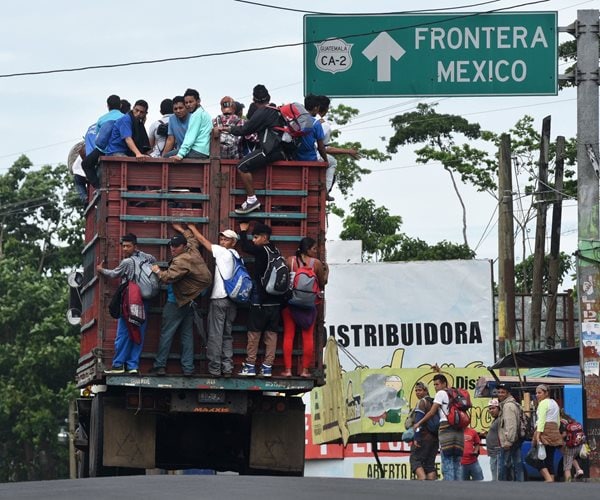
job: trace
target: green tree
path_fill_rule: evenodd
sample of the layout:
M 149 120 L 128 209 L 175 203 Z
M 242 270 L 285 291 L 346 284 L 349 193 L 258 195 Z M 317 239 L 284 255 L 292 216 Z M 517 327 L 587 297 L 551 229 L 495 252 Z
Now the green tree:
M 370 260 L 373 256 L 376 260 L 384 260 L 391 250 L 397 245 L 401 237 L 398 232 L 402 223 L 401 217 L 390 215 L 386 207 L 377 207 L 372 199 L 361 198 L 350 204 L 351 214 L 344 219 L 342 231 L 339 236 L 343 240 L 362 240 L 363 248 L 363 260 Z
M 528 226 L 535 218 L 537 211 L 537 206 L 533 197 L 526 198 L 535 194 L 538 188 L 539 162 L 539 151 L 541 139 L 541 134 L 535 129 L 533 117 L 524 114 L 509 131 L 511 142 L 511 153 L 513 173 L 513 186 L 522 193 L 515 200 L 514 222 L 518 225 L 521 238 L 521 251 L 522 259 L 526 258 L 528 251 L 528 239 L 529 235 Z M 556 142 L 550 142 L 549 153 L 548 184 L 546 191 L 546 202 L 550 203 L 560 194 L 564 197 L 577 199 L 577 184 L 575 171 L 577 142 L 575 138 L 565 139 L 565 156 L 564 181 L 561 193 L 557 192 L 554 185 L 554 177 L 556 157 Z M 491 139 L 497 148 L 500 144 L 500 135 L 491 134 Z
M 82 246 L 82 226 L 76 198 L 72 193 L 72 180 L 65 165 L 32 170 L 30 161 L 22 155 L 0 179 L 0 328 L 0 481 L 48 479 L 68 476 L 67 448 L 57 442 L 57 434 L 68 413 L 68 403 L 74 396 L 73 376 L 76 367 L 78 351 L 78 331 L 67 323 L 65 316 L 68 298 L 67 271 L 79 263 Z
M 382 162 L 392 159 L 390 155 L 383 153 L 377 149 L 372 149 L 364 148 L 360 142 L 344 142 L 340 141 L 341 133 L 340 129 L 335 128 L 332 132 L 332 140 L 330 146 L 346 149 L 353 149 L 357 151 L 359 156 L 358 160 L 348 155 L 337 155 L 336 183 L 337 187 L 345 198 L 349 196 L 356 182 L 360 181 L 364 175 L 371 173 L 371 170 L 360 164 L 367 160 L 371 160 Z M 330 108 L 327 118 L 339 126 L 345 126 L 350 124 L 359 114 L 359 110 L 340 103 L 338 106 Z M 343 218 L 344 212 L 335 206 L 332 211 Z
M 460 259 L 461 260 L 475 259 L 475 252 L 465 245 L 449 242 L 444 240 L 433 245 L 430 245 L 426 242 L 418 238 L 413 238 L 403 235 L 396 248 L 387 256 L 385 260 L 392 261 L 413 261 L 422 260 L 431 261 Z
M 395 154 L 399 147 L 409 144 L 425 144 L 422 148 L 416 150 L 417 162 L 426 164 L 431 161 L 438 161 L 450 176 L 451 182 L 462 209 L 462 229 L 464 246 L 468 247 L 467 230 L 467 211 L 457 181 L 457 175 L 463 183 L 470 183 L 480 191 L 493 192 L 496 188 L 495 174 L 496 170 L 495 162 L 486 151 L 475 148 L 468 144 L 457 145 L 454 138 L 459 135 L 472 140 L 489 137 L 489 133 L 481 131 L 480 125 L 469 121 L 462 117 L 455 115 L 437 113 L 434 105 L 419 103 L 416 110 L 395 116 L 391 121 L 395 133 L 389 140 L 387 151 Z
M 343 230 L 340 234 L 341 240 L 361 240 L 363 245 L 363 260 L 391 261 L 470 259 L 474 258 L 475 254 L 468 246 L 442 241 L 432 246 L 417 238 L 412 238 L 400 232 L 402 221 L 400 216 L 391 215 L 386 207 L 377 207 L 372 199 L 361 198 L 350 205 L 351 214 L 343 220 Z
M 515 292 L 527 294 L 531 292 L 533 281 L 533 275 L 534 255 L 529 255 L 526 259 L 515 265 Z M 573 267 L 573 262 L 571 256 L 561 251 L 559 257 L 559 285 L 564 278 Z M 548 292 L 549 276 L 549 257 L 547 254 L 544 259 L 543 274 L 543 278 L 542 291 Z

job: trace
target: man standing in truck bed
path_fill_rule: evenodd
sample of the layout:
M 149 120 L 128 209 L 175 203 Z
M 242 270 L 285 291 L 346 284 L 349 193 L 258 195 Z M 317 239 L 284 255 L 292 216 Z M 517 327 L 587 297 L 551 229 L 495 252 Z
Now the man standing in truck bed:
M 240 258 L 234 247 L 240 238 L 234 230 L 227 229 L 220 232 L 218 238 L 219 244 L 214 244 L 202 235 L 194 224 L 188 222 L 188 227 L 203 247 L 213 255 L 215 262 L 214 282 L 210 300 L 208 316 L 208 337 L 207 346 L 208 370 L 210 375 L 217 376 L 231 377 L 233 369 L 233 339 L 232 334 L 233 322 L 237 314 L 237 305 L 229 299 L 225 287 L 224 280 L 231 278 L 234 272 L 235 264 L 234 256 Z
M 257 352 L 262 333 L 264 332 L 265 354 L 260 374 L 265 377 L 270 377 L 272 373 L 272 367 L 275 357 L 278 333 L 280 326 L 280 313 L 281 297 L 267 293 L 261 279 L 267 270 L 269 258 L 269 252 L 274 253 L 280 252 L 270 240 L 272 229 L 263 223 L 255 223 L 253 229 L 253 240 L 249 241 L 246 234 L 250 223 L 242 222 L 240 226 L 240 237 L 242 250 L 254 256 L 255 260 L 253 277 L 255 285 L 255 289 L 248 317 L 248 326 L 247 357 L 240 373 L 241 376 L 256 376 L 255 366 L 257 358 Z
M 139 369 L 139 359 L 142 351 L 147 324 L 147 318 L 140 326 L 141 343 L 137 344 L 130 337 L 126 319 L 122 315 L 118 320 L 117 331 L 115 341 L 115 350 L 111 370 L 104 370 L 108 374 L 121 374 L 126 371 L 130 374 L 137 374 Z M 136 281 L 136 272 L 141 272 L 141 267 L 133 260 L 146 261 L 152 263 L 156 262 L 155 256 L 139 251 L 137 247 L 137 236 L 129 232 L 121 238 L 121 250 L 124 258 L 116 268 L 111 270 L 103 268 L 102 264 L 97 264 L 97 272 L 109 278 L 121 277 L 121 282 Z M 146 312 L 146 319 L 148 316 L 148 301 L 144 299 L 144 305 Z
M 194 372 L 193 325 L 194 314 L 193 301 L 200 293 L 212 284 L 212 276 L 198 250 L 198 243 L 190 230 L 183 230 L 181 225 L 175 223 L 173 227 L 182 234 L 177 234 L 170 239 L 169 244 L 173 258 L 169 263 L 169 267 L 162 272 L 157 264 L 153 266 L 153 271 L 158 275 L 161 282 L 168 284 L 168 297 L 163 309 L 159 344 L 157 356 L 154 362 L 153 372 L 159 375 L 165 375 L 167 361 L 174 335 L 179 330 L 181 334 L 181 343 L 182 349 L 180 362 L 185 376 L 192 376 Z

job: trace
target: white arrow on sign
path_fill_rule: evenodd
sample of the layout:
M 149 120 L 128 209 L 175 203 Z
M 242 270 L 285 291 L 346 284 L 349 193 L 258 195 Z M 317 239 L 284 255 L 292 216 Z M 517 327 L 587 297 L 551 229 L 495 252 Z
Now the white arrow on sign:
M 382 32 L 363 50 L 362 54 L 370 61 L 377 58 L 377 81 L 391 81 L 391 58 L 397 61 L 407 52 L 386 32 Z

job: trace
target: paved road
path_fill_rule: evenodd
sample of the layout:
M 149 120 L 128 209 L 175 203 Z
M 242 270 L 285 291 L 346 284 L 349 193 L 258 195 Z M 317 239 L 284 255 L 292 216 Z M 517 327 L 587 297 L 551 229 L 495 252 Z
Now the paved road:
M 446 482 L 440 481 L 430 482 L 322 478 L 294 478 L 220 475 L 216 476 L 182 476 L 164 475 L 160 476 L 135 476 L 111 478 L 96 478 L 77 480 L 64 480 L 0 484 L 0 499 L 39 499 L 126 500 L 177 500 L 181 499 L 210 500 L 220 499 L 227 500 L 359 500 L 430 499 L 461 500 L 478 498 L 484 500 L 530 500 L 540 498 L 596 500 L 600 497 L 600 483 L 536 483 Z

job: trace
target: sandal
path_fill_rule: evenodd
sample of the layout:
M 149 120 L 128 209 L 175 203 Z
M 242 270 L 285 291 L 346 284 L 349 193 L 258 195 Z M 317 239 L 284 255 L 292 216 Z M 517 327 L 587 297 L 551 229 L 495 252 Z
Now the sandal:
M 312 377 L 311 373 L 307 370 L 303 370 L 301 374 L 300 373 L 300 377 L 306 378 L 310 378 Z
M 584 476 L 584 474 L 583 469 L 582 471 L 581 469 L 576 472 L 575 478 L 580 478 Z
M 282 378 L 283 377 L 291 377 L 292 375 L 291 370 L 287 369 L 281 373 Z

